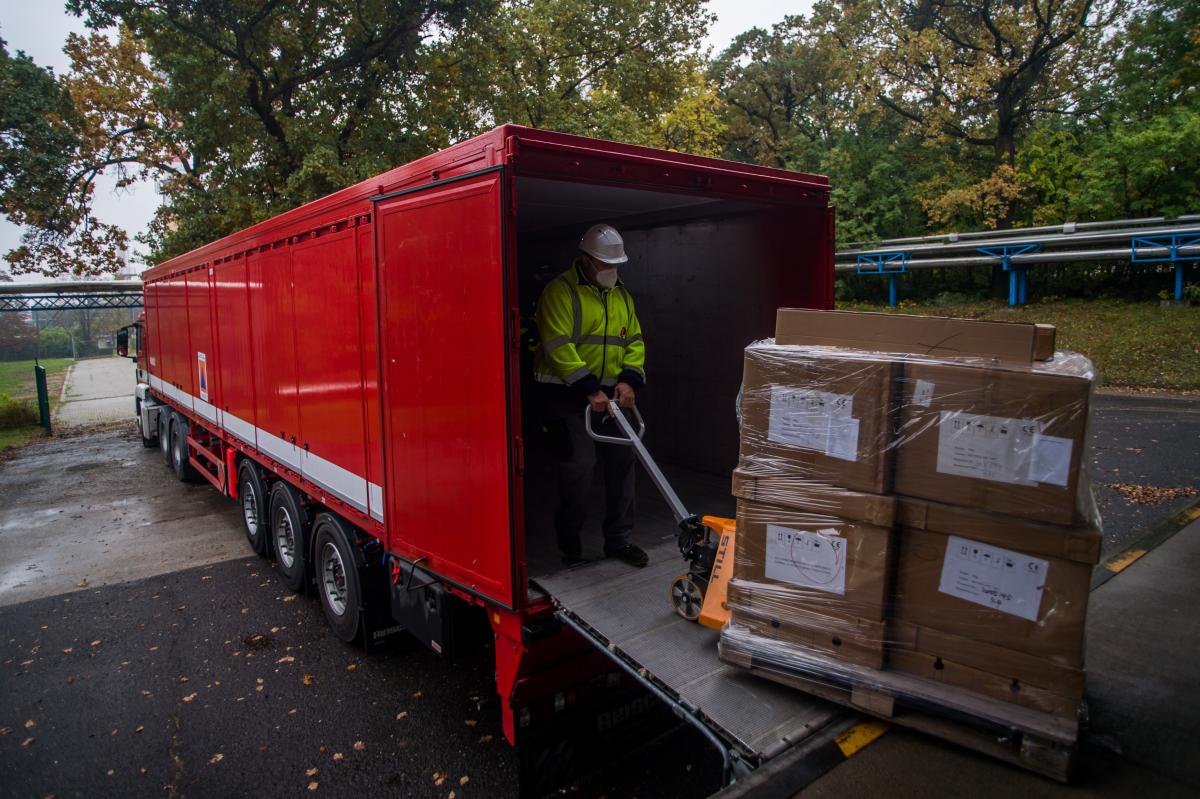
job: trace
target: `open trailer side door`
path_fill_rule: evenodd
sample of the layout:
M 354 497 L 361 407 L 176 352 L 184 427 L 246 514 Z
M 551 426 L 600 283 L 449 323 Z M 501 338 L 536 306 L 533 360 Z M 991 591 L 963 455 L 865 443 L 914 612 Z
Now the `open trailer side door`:
M 513 507 L 513 449 L 509 434 L 506 275 L 503 214 L 504 172 L 495 168 L 376 198 L 375 235 L 384 463 L 384 505 L 388 548 L 467 591 L 510 608 L 514 606 Z

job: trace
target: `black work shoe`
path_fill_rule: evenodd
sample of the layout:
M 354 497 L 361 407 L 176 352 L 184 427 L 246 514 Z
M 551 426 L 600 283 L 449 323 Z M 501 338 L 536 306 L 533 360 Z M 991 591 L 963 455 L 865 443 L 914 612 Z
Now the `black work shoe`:
M 628 544 L 621 547 L 611 549 L 606 547 L 605 552 L 606 556 L 618 559 L 632 566 L 640 568 L 646 566 L 649 561 L 647 554 L 637 546 L 632 544 Z

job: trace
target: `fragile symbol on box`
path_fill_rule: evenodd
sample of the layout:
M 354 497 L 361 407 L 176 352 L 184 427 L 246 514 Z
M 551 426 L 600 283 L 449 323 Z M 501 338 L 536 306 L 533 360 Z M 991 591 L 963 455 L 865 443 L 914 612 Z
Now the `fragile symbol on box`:
M 948 540 L 940 578 L 939 590 L 943 593 L 1032 621 L 1037 621 L 1049 565 L 1047 561 L 1009 550 L 951 535 Z
M 845 594 L 846 568 L 846 540 L 832 528 L 810 531 L 795 529 L 768 523 L 767 531 L 765 576 L 770 579 L 841 595 Z

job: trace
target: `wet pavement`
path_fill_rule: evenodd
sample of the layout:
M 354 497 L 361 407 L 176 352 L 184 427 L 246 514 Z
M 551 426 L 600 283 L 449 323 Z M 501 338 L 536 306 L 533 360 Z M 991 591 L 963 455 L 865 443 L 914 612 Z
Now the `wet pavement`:
M 245 555 L 245 541 L 236 504 L 220 496 L 207 482 L 181 484 L 166 467 L 157 449 L 144 449 L 135 431 L 126 429 L 73 437 L 57 437 L 27 448 L 0 467 L 0 606 L 176 571 Z
M 55 413 L 54 424 L 56 429 L 67 430 L 120 422 L 133 417 L 136 380 L 133 362 L 127 358 L 115 357 L 81 359 L 71 365 L 62 393 L 62 403 Z

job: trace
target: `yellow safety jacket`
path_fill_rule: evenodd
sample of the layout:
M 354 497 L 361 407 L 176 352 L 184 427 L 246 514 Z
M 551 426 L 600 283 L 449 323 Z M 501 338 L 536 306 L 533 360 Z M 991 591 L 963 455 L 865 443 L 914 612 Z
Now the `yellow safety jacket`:
M 585 279 L 580 262 L 576 260 L 570 268 L 547 284 L 539 300 L 535 316 L 540 343 L 535 355 L 534 372 L 538 382 L 565 385 L 589 395 L 603 386 L 613 386 L 618 382 L 627 382 L 636 389 L 645 382 L 645 347 L 632 296 L 620 281 L 611 289 L 601 289 Z

